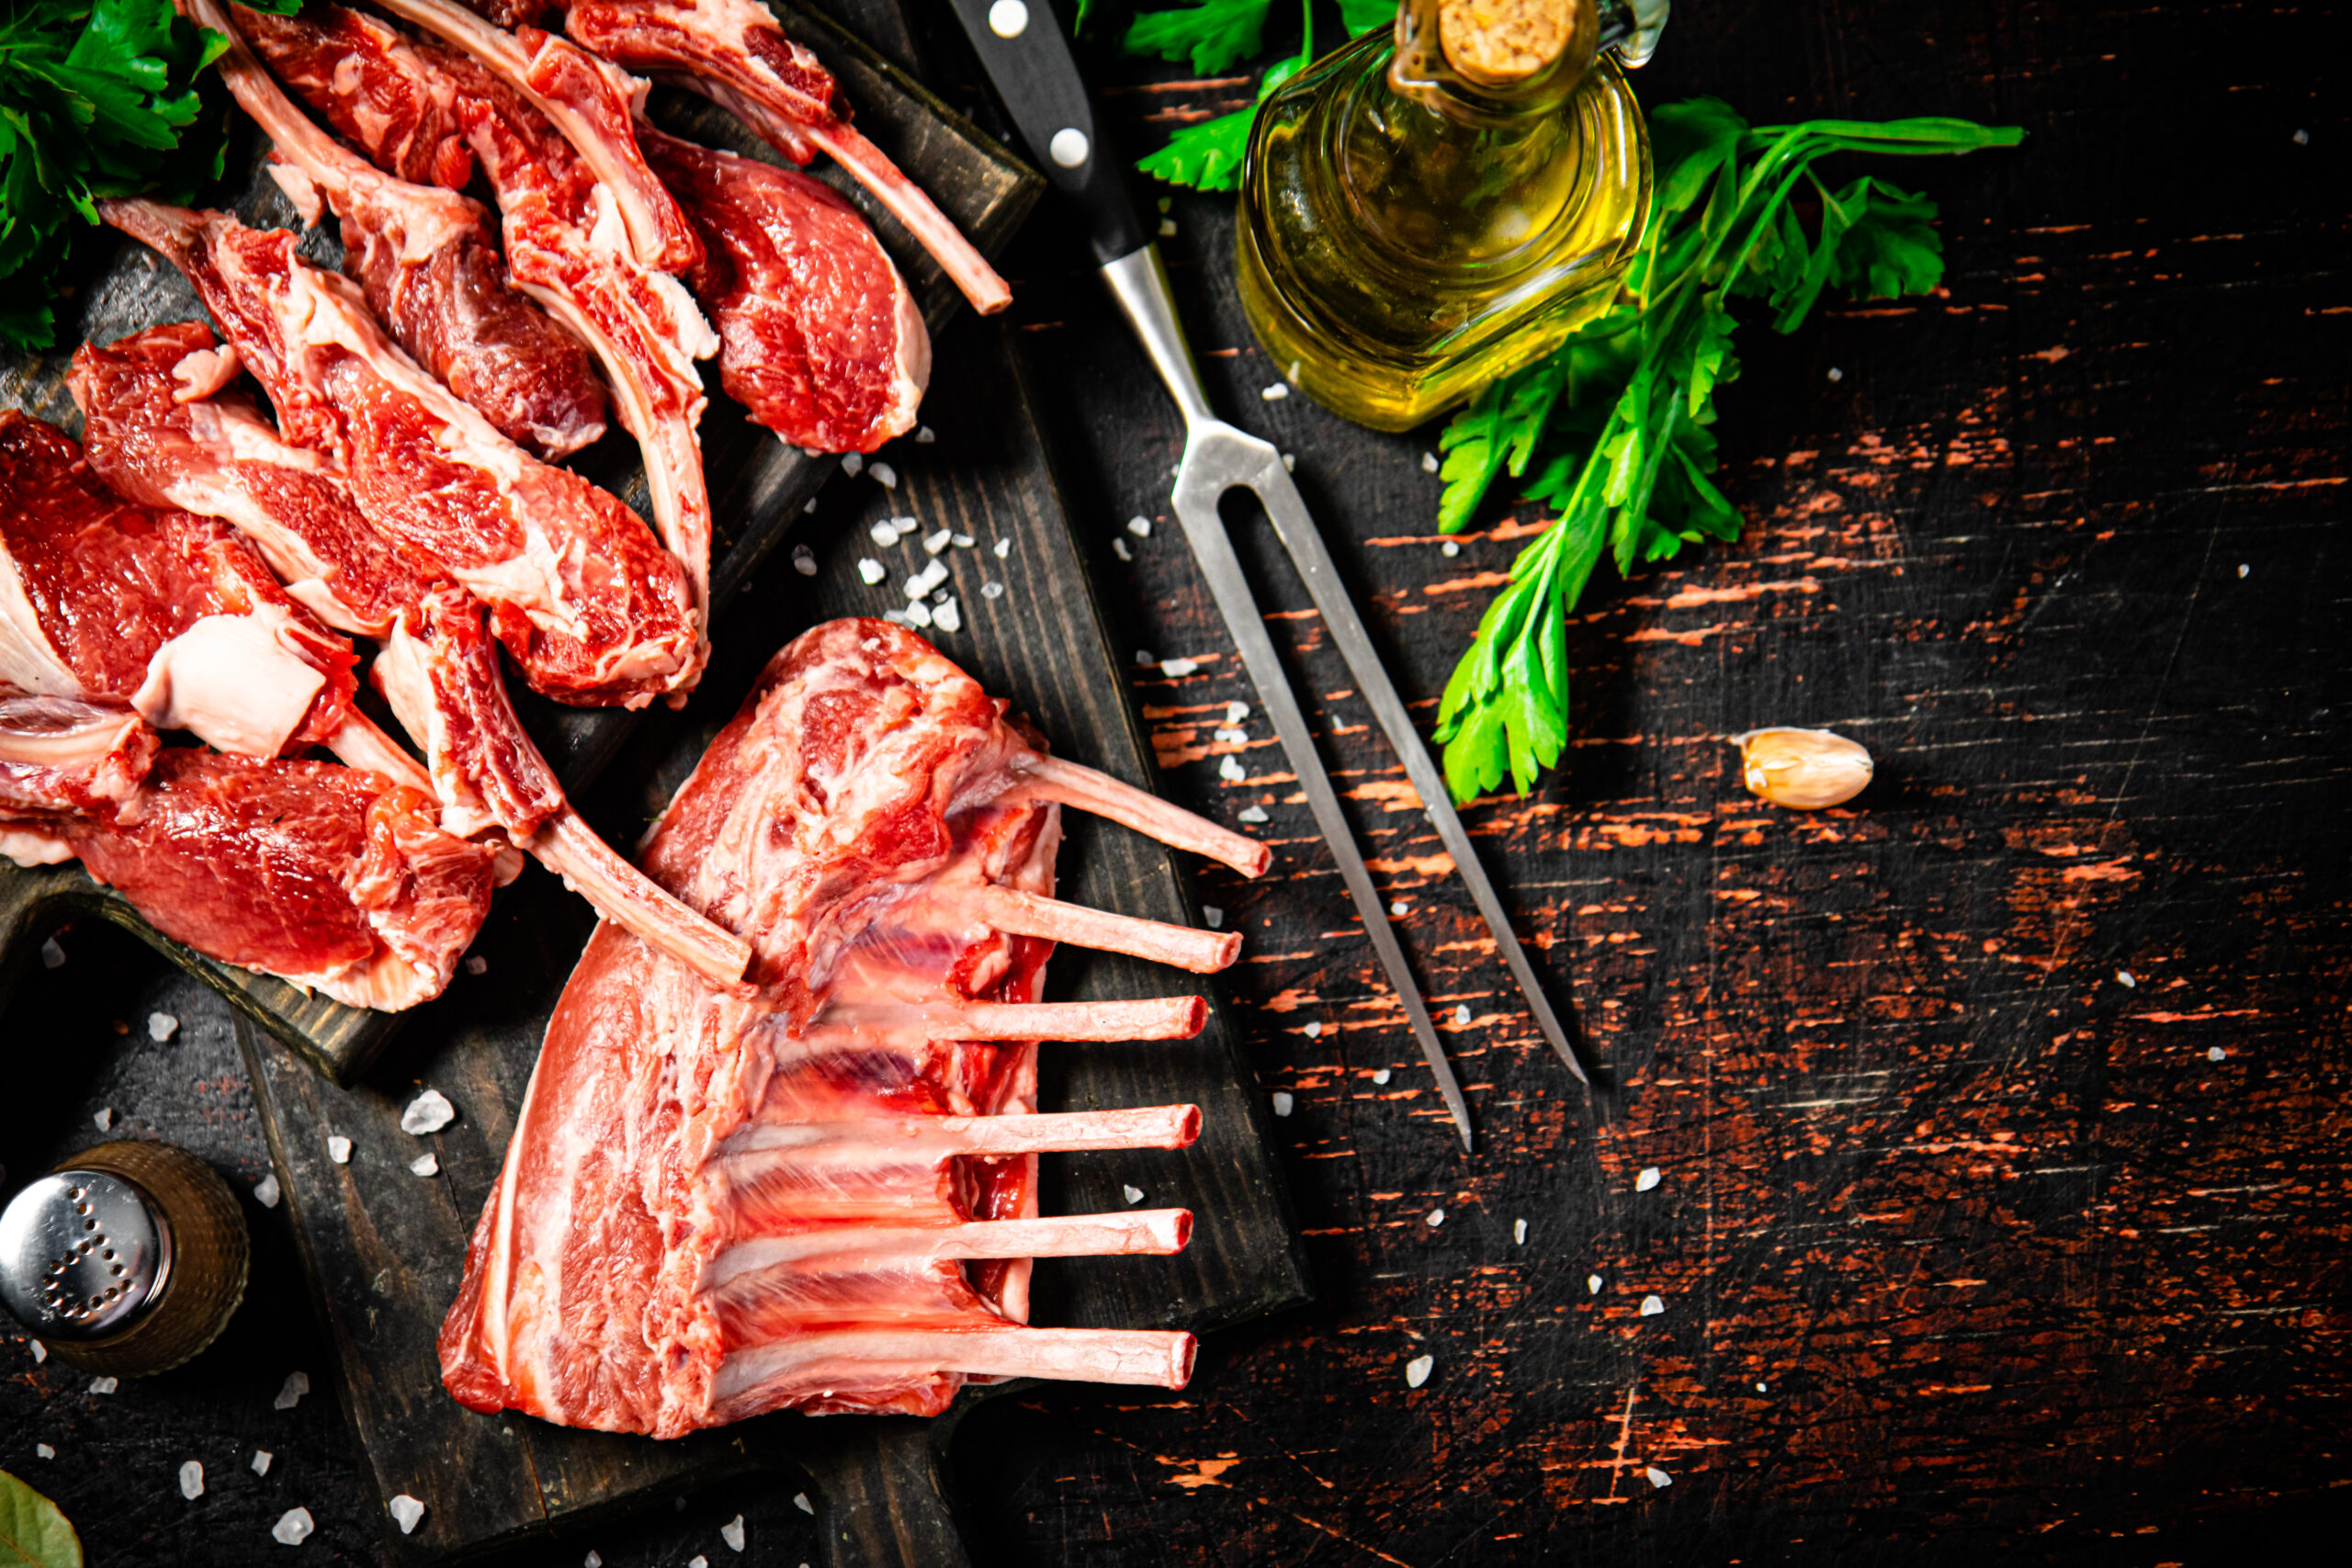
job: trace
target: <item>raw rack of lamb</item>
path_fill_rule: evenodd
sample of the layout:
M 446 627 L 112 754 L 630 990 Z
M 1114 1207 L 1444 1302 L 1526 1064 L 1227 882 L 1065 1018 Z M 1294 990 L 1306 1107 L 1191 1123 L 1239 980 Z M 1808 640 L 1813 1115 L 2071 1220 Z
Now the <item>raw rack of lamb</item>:
M 621 930 L 599 928 L 561 997 L 439 1344 L 445 1385 L 475 1410 L 515 1409 L 566 1425 L 672 1436 L 773 1410 L 938 1414 L 967 1379 L 1026 1375 L 1182 1387 L 1195 1349 L 1188 1333 L 1027 1326 L 1030 1259 L 1043 1256 L 1175 1252 L 1190 1234 L 1184 1210 L 1039 1218 L 1035 1156 L 1040 1151 L 1189 1145 L 1200 1124 L 1193 1106 L 1036 1115 L 1037 1041 L 1189 1038 L 1206 1019 L 1200 998 L 1052 1004 L 1036 1001 L 1051 946 L 1061 940 L 1210 971 L 1232 962 L 1239 938 L 1109 914 L 1052 898 L 1062 805 L 1091 811 L 1257 875 L 1265 848 L 1094 772 L 1047 757 L 1035 735 L 919 637 L 865 618 L 819 626 L 777 655 L 656 826 L 642 860 L 656 881 L 752 943 L 759 998 L 715 991 Z

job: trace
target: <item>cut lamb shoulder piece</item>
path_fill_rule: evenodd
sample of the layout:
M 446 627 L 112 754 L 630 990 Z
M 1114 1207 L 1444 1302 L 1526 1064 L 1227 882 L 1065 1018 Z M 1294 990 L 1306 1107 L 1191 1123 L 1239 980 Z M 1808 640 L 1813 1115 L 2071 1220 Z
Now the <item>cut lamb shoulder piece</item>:
M 356 507 L 376 529 L 417 549 L 491 607 L 495 630 L 536 691 L 574 705 L 641 706 L 661 694 L 691 688 L 705 654 L 688 575 L 623 502 L 569 470 L 531 458 L 389 341 L 348 280 L 300 260 L 290 232 L 249 231 L 232 217 L 129 199 L 100 202 L 101 217 L 161 252 L 187 276 L 243 365 L 268 392 L 285 439 L 334 456 Z
M 1189 1145 L 1200 1129 L 1193 1106 L 1036 1115 L 1036 1039 L 1182 1036 L 1201 1027 L 1199 1001 L 1039 1003 L 1042 972 L 1056 939 L 1218 966 L 1234 956 L 1230 939 L 1062 904 L 1052 897 L 1061 798 L 1078 795 L 1257 874 L 1264 849 L 1089 770 L 1046 761 L 1033 735 L 929 644 L 883 621 L 849 619 L 815 627 L 778 654 L 662 816 L 643 856 L 656 880 L 752 941 L 759 997 L 718 993 L 619 931 L 598 931 L 561 997 L 439 1344 L 444 1382 L 469 1407 L 668 1437 L 776 1409 L 937 1414 L 968 1379 L 1025 1375 L 1182 1386 L 1194 1348 L 1186 1333 L 1028 1327 L 1030 1259 L 1042 1256 L 1175 1251 L 1189 1234 L 1182 1210 L 1040 1218 L 1035 1162 L 1039 1151 Z M 889 1029 L 844 1027 L 888 1009 Z
M 0 822 L 14 828 L 74 818 L 108 819 L 134 795 L 151 770 L 161 743 L 152 727 L 128 709 L 61 697 L 0 694 Z M 59 838 L 36 856 L 12 843 L 0 844 L 0 852 L 17 855 L 21 863 L 48 863 L 72 857 L 71 849 Z
M 514 442 L 548 460 L 562 457 L 594 441 L 605 432 L 605 394 L 587 348 L 509 283 L 486 210 L 469 197 L 435 186 L 411 183 L 380 172 L 326 136 L 287 99 L 240 37 L 224 0 L 177 0 L 187 17 L 229 39 L 218 70 L 238 101 L 269 136 L 278 160 L 270 170 L 310 222 L 319 221 L 321 198 L 341 216 L 347 271 L 361 283 L 369 306 L 402 348 Z
M 869 190 L 935 259 L 978 311 L 1001 310 L 1011 299 L 1009 288 L 952 222 L 886 155 L 852 127 L 837 104 L 835 84 L 812 52 L 787 38 L 767 7 L 757 0 L 571 0 L 564 24 L 571 38 L 620 66 L 649 73 L 718 101 L 794 164 L 807 164 L 816 150 L 825 152 Z M 447 0 L 397 0 L 395 9 Z
M 264 758 L 323 741 L 355 716 L 356 658 L 347 641 L 319 626 L 292 600 L 249 546 L 222 523 L 128 502 L 100 481 L 69 436 L 15 410 L 0 411 L 0 687 L 28 695 L 70 698 L 130 709 L 159 729 L 186 729 L 222 750 Z
M 539 858 L 604 913 L 721 984 L 741 976 L 748 946 L 685 908 L 604 844 L 579 817 L 512 708 L 480 604 L 417 551 L 377 535 L 353 503 L 337 473 L 313 453 L 288 446 L 248 400 L 232 391 L 183 400 L 178 394 L 198 379 L 185 367 L 218 360 L 209 329 L 194 322 L 160 326 L 106 345 L 77 349 L 68 385 L 85 412 L 91 465 L 119 488 L 142 501 L 234 522 L 324 617 L 384 642 L 371 673 L 429 761 L 429 773 L 358 716 L 324 739 L 347 763 L 385 773 L 442 799 L 444 828 L 469 838 L 495 826 Z
M 381 166 L 398 172 L 413 166 L 443 185 L 463 186 L 477 154 L 498 197 L 509 269 L 516 283 L 585 342 L 606 369 L 618 421 L 641 445 L 656 526 L 669 547 L 686 567 L 698 612 L 707 600 L 710 547 L 709 502 L 695 429 L 706 403 L 695 361 L 717 353 L 719 342 L 669 265 L 684 271 L 700 259 L 700 242 L 657 180 L 662 234 L 675 222 L 685 241 L 663 246 L 664 263 L 647 261 L 596 162 L 582 154 L 533 99 L 468 52 L 404 36 L 384 23 L 340 6 L 313 5 L 298 17 L 276 17 L 238 6 L 236 16 L 254 48 L 283 82 Z M 615 87 L 604 73 L 613 70 L 560 39 L 544 39 L 533 60 L 572 61 L 559 74 L 589 99 Z M 636 143 L 615 141 L 603 162 L 643 167 Z M 585 118 L 593 129 L 629 107 L 606 105 Z
M 806 175 L 639 128 L 640 146 L 702 236 L 706 260 L 687 279 L 719 335 L 722 386 L 760 423 L 793 446 L 826 452 L 871 451 L 913 426 L 931 367 L 928 333 L 903 279 L 856 209 L 828 186 Z

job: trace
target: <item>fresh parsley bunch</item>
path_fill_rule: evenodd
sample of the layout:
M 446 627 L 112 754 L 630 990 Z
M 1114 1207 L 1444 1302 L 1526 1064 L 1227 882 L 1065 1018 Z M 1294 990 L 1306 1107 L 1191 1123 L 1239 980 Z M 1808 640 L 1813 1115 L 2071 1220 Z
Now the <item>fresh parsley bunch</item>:
M 221 172 L 226 102 L 205 104 L 195 80 L 227 46 L 224 38 L 179 17 L 170 0 L 0 0 L 0 341 L 24 351 L 48 347 L 55 334 L 51 278 L 74 237 L 73 218 L 95 225 L 97 199 L 155 191 L 168 199 L 184 200 Z M 300 0 L 252 0 L 262 9 L 292 12 Z
M 1445 689 L 1437 727 L 1451 793 L 1465 802 L 1510 776 L 1521 792 L 1557 760 L 1567 736 L 1566 618 L 1605 552 L 1622 575 L 1708 538 L 1736 539 L 1742 515 L 1714 484 L 1713 389 L 1737 376 L 1731 299 L 1760 299 L 1776 331 L 1793 332 L 1826 287 L 1873 299 L 1930 292 L 1941 280 L 1942 260 L 1932 202 L 1866 175 L 1833 190 L 1813 170 L 1818 158 L 1841 151 L 1929 155 L 2017 144 L 2021 131 L 1939 118 L 1874 123 L 1826 120 L 1753 129 L 1722 101 L 1704 97 L 1662 107 L 1650 115 L 1656 176 L 1646 235 L 1617 303 L 1546 357 L 1486 388 L 1444 430 L 1441 529 L 1459 531 L 1499 474 L 1520 477 L 1543 458 L 1527 496 L 1556 513 L 1556 521 L 1521 552 Z M 1821 219 L 1812 233 L 1791 200 L 1804 188 L 1818 197 Z

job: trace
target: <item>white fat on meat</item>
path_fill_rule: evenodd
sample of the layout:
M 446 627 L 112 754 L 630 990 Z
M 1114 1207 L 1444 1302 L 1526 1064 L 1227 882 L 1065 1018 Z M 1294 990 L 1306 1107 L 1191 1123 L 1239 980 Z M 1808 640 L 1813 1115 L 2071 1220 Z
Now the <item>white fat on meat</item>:
M 161 647 L 150 660 L 144 682 L 130 701 L 133 709 L 159 730 L 185 729 L 220 750 L 243 756 L 276 756 L 299 728 L 326 681 L 292 643 L 293 624 L 280 607 L 258 604 L 246 614 L 206 615 Z
M 60 660 L 42 627 L 12 555 L 0 549 L 0 684 L 36 696 L 77 697 L 83 692 L 78 677 Z

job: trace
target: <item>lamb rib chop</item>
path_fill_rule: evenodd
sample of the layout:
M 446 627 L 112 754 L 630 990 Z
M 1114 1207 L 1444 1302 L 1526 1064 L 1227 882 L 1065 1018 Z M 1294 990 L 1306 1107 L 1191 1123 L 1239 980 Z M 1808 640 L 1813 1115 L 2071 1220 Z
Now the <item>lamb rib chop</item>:
M 1054 939 L 1218 967 L 1235 956 L 1236 938 L 1107 915 L 1051 898 L 1061 802 L 1086 803 L 1258 874 L 1265 849 L 1093 772 L 1056 761 L 971 679 L 912 634 L 876 620 L 817 626 L 779 653 L 656 826 L 644 862 L 658 881 L 753 942 L 758 999 L 714 992 L 621 931 L 598 931 L 560 998 L 439 1345 L 445 1385 L 472 1409 L 514 1408 L 564 1424 L 673 1436 L 774 1409 L 937 1414 L 968 1378 L 1032 1375 L 1182 1386 L 1193 1359 L 1187 1333 L 1027 1327 L 1029 1260 L 1039 1256 L 1176 1251 L 1190 1234 L 1182 1210 L 1039 1218 L 1035 1159 L 1041 1150 L 1189 1145 L 1199 1130 L 1193 1106 L 1035 1115 L 1037 1038 L 1181 1038 L 1202 1027 L 1201 1002 L 1037 1002 Z
M 900 275 L 854 208 L 824 184 L 797 173 L 679 140 L 643 126 L 639 143 L 702 236 L 706 260 L 686 279 L 719 334 L 722 386 L 753 418 L 792 446 L 827 452 L 870 451 L 913 426 L 931 367 L 928 332 Z
M 311 223 L 319 221 L 321 197 L 341 216 L 347 271 L 362 284 L 369 306 L 401 347 L 516 444 L 550 462 L 585 446 L 605 432 L 605 394 L 586 347 L 508 282 L 486 210 L 458 192 L 384 175 L 324 135 L 285 97 L 240 37 L 222 0 L 177 0 L 185 15 L 229 39 L 218 70 L 236 99 L 271 139 L 277 160 L 270 170 Z
M 816 150 L 825 152 L 865 186 L 930 253 L 978 311 L 991 314 L 1010 303 L 1010 288 L 943 212 L 885 154 L 853 128 L 837 102 L 833 80 L 809 51 L 789 39 L 760 0 L 571 0 L 564 26 L 573 39 L 619 66 L 653 74 L 717 101 L 797 165 L 808 164 Z M 448 0 L 396 0 L 395 9 L 442 4 Z
M 332 465 L 310 451 L 287 446 L 249 400 L 232 391 L 184 399 L 198 378 L 185 367 L 219 364 L 209 329 L 193 322 L 160 326 L 106 345 L 77 349 L 67 382 L 85 412 L 91 465 L 139 502 L 222 518 L 237 525 L 322 619 L 384 642 L 372 675 L 428 760 L 428 774 L 368 724 L 346 724 L 323 739 L 348 764 L 378 770 L 441 798 L 443 827 L 469 838 L 494 826 L 542 860 L 605 914 L 722 983 L 741 975 L 749 948 L 677 903 L 601 841 L 579 817 L 513 710 L 480 604 L 417 550 L 377 534 L 359 513 Z

